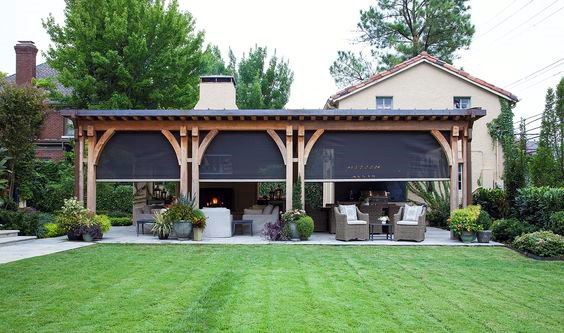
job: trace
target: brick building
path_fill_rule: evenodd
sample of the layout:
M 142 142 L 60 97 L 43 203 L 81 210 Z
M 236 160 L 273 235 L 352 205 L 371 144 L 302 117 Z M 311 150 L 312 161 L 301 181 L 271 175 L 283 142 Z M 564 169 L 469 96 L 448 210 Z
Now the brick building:
M 36 144 L 36 154 L 38 158 L 45 159 L 62 159 L 65 151 L 69 149 L 69 144 L 74 136 L 74 132 L 72 124 L 69 120 L 62 117 L 59 112 L 56 103 L 50 102 L 51 107 L 45 118 L 39 137 Z M 32 41 L 19 41 L 14 47 L 16 56 L 16 69 L 15 74 L 10 75 L 5 79 L 10 83 L 21 85 L 30 84 L 34 78 L 43 79 L 50 78 L 55 82 L 57 90 L 64 95 L 68 95 L 71 90 L 62 86 L 57 80 L 58 72 L 46 63 L 36 64 L 36 56 L 38 50 Z

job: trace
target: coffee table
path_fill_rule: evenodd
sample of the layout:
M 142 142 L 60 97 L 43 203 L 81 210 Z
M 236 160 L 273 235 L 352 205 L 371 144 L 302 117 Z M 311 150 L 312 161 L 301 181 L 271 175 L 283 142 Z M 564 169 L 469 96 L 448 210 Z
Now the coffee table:
M 374 231 L 375 227 L 377 226 L 381 226 L 382 228 L 382 235 L 386 233 L 386 239 L 392 240 L 393 236 L 393 225 L 388 223 L 384 224 L 380 223 L 369 223 L 369 238 L 370 240 L 374 240 L 374 236 L 377 235 Z
M 253 235 L 253 221 L 251 220 L 233 220 L 232 223 L 232 236 L 234 235 L 235 231 L 235 226 L 237 225 L 241 225 L 245 226 L 246 225 L 250 226 L 250 232 L 252 237 Z

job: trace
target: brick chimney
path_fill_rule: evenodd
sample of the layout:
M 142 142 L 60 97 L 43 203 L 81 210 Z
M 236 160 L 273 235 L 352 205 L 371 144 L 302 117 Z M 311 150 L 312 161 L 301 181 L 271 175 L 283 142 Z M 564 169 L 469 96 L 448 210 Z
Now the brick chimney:
M 200 93 L 199 100 L 194 109 L 198 110 L 213 109 L 237 109 L 236 100 L 236 85 L 234 77 L 230 76 L 216 75 L 211 76 L 204 76 L 200 77 Z
M 32 79 L 36 77 L 36 55 L 38 50 L 32 41 L 19 41 L 14 47 L 16 54 L 16 84 L 20 85 L 31 84 Z

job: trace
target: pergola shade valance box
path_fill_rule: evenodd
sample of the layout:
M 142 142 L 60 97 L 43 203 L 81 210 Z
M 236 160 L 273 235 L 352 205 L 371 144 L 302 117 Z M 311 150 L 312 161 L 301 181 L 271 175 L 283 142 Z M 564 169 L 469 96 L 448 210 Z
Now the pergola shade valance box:
M 472 128 L 474 121 L 485 115 L 486 111 L 480 108 L 449 110 L 343 110 L 339 109 L 327 110 L 62 110 L 62 115 L 73 120 L 75 127 L 77 180 L 85 173 L 83 159 L 88 145 L 88 160 L 86 169 L 88 198 L 95 198 L 96 181 L 176 180 L 180 182 L 180 194 L 199 193 L 199 182 L 286 181 L 286 206 L 291 207 L 294 182 L 299 178 L 302 182 L 301 200 L 304 201 L 303 182 L 376 181 L 451 180 L 451 207 L 458 205 L 458 180 L 461 173 L 463 205 L 471 201 L 470 176 Z M 82 182 L 77 181 L 75 185 L 78 199 L 85 198 Z M 95 211 L 95 200 L 87 200 L 88 208 Z

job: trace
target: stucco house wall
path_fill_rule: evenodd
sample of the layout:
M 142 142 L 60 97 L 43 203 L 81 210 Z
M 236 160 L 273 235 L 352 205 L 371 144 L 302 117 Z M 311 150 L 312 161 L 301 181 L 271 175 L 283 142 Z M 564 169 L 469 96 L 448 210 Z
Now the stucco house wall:
M 393 109 L 429 109 L 433 108 L 442 109 L 453 109 L 453 97 L 471 97 L 471 107 L 481 107 L 487 110 L 487 115 L 474 123 L 472 138 L 472 189 L 476 188 L 480 179 L 482 186 L 490 188 L 501 182 L 503 166 L 503 156 L 500 147 L 492 141 L 487 129 L 487 124 L 497 117 L 500 113 L 500 107 L 499 96 L 495 94 L 440 69 L 431 64 L 423 62 L 407 69 L 339 100 L 338 109 L 374 109 L 376 105 L 376 97 L 393 97 Z

